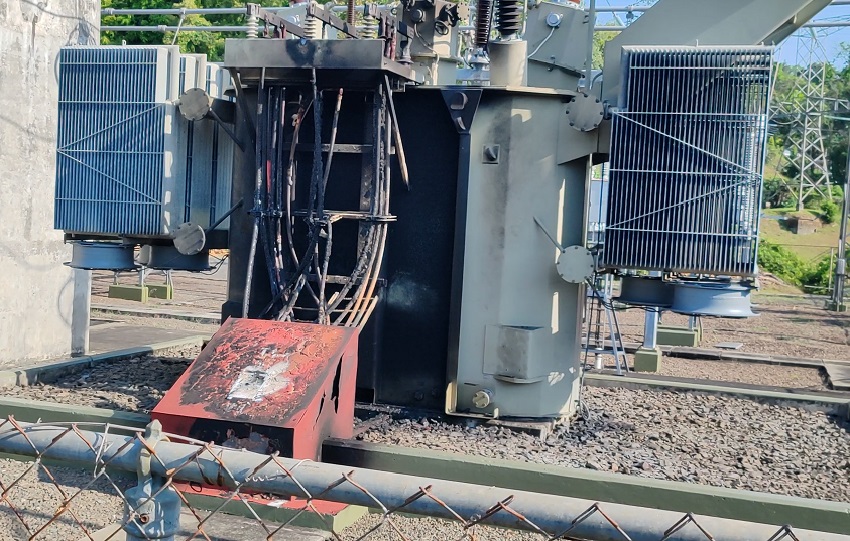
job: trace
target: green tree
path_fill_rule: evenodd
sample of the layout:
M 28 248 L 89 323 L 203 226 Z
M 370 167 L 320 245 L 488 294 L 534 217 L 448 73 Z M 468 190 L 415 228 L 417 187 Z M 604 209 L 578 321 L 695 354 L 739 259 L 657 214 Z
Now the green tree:
M 229 37 L 239 37 L 241 33 L 223 32 L 188 32 L 180 31 L 177 35 L 176 43 L 184 53 L 198 53 L 207 54 L 210 60 L 217 61 L 222 59 L 224 50 L 224 40 Z M 184 0 L 180 2 L 172 2 L 165 0 L 102 0 L 102 7 L 120 9 L 124 8 L 145 9 L 180 8 L 245 8 L 245 2 L 241 0 Z M 104 31 L 101 35 L 101 43 L 105 45 L 119 45 L 125 42 L 131 45 L 171 44 L 174 40 L 174 32 L 126 32 Z M 179 15 L 149 15 L 139 16 L 117 15 L 107 15 L 102 18 L 102 25 L 107 26 L 131 25 L 142 26 L 177 26 L 180 21 Z M 245 24 L 245 16 L 240 14 L 233 15 L 188 15 L 184 18 L 182 26 L 239 26 Z M 254 2 L 267 7 L 282 7 L 290 5 L 287 0 L 253 0 Z
M 594 33 L 593 41 L 592 62 L 592 69 L 602 69 L 604 62 L 604 49 L 606 44 L 617 36 L 618 32 L 608 31 L 598 31 Z M 616 25 L 616 22 L 612 22 L 607 25 L 611 26 Z

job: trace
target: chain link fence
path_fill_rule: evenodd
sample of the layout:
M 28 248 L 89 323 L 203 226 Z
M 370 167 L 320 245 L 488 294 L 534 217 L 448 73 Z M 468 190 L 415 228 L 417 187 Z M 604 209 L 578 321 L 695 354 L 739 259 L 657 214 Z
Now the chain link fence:
M 0 458 L 0 539 L 208 539 L 216 539 L 208 527 L 214 519 L 241 507 L 239 514 L 253 521 L 261 540 L 293 540 L 291 527 L 306 515 L 323 523 L 324 539 L 470 540 L 485 539 L 575 539 L 635 541 L 652 540 L 791 540 L 848 541 L 847 536 L 680 513 L 409 476 L 380 471 L 292 459 L 227 448 L 162 433 L 156 420 L 144 432 L 116 425 L 23 423 L 9 417 L 0 423 L 0 453 L 32 459 L 29 463 Z M 339 529 L 321 510 L 327 501 L 370 508 L 373 514 L 350 528 Z M 265 520 L 252 501 L 258 495 L 273 502 L 272 507 L 285 502 L 290 513 L 282 523 Z M 192 494 L 215 489 L 219 494 L 202 507 L 193 502 Z M 410 515 L 442 519 L 421 528 Z M 69 483 L 66 476 L 72 466 L 85 469 Z

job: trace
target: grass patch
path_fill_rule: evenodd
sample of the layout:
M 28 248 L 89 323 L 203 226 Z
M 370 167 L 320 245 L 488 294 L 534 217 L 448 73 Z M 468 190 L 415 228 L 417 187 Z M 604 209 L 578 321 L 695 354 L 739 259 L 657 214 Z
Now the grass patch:
M 838 224 L 823 225 L 814 234 L 798 235 L 784 228 L 778 219 L 762 219 L 760 227 L 760 238 L 773 244 L 782 246 L 799 256 L 803 260 L 811 262 L 830 254 L 830 249 L 837 247 L 839 232 Z M 784 210 L 785 214 L 796 213 L 796 209 L 768 209 L 763 212 L 775 211 L 777 216 L 780 211 Z

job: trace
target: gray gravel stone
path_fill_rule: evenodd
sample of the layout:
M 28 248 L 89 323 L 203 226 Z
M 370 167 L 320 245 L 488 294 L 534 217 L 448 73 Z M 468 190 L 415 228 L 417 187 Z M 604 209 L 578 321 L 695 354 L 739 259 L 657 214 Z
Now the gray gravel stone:
M 101 365 L 61 379 L 53 383 L 0 389 L 0 394 L 14 397 L 135 412 L 149 413 L 200 352 L 200 347 L 190 347 L 167 351 L 156 356 L 148 355 Z
M 428 419 L 427 425 L 414 428 L 386 417 L 382 423 L 372 424 L 359 437 L 366 441 L 470 454 L 488 457 L 611 471 L 632 475 L 819 499 L 850 502 L 850 423 L 822 412 L 703 393 L 591 388 L 585 388 L 583 396 L 590 413 L 567 428 L 560 428 L 543 443 L 531 436 L 492 426 L 469 427 L 437 419 Z
M 361 519 L 342 533 L 341 538 L 345 540 L 358 540 L 371 529 L 380 526 L 375 531 L 365 538 L 368 541 L 398 541 L 403 539 L 414 540 L 445 541 L 463 540 L 486 541 L 546 541 L 547 537 L 533 533 L 516 531 L 484 526 L 477 526 L 467 531 L 465 537 L 463 527 L 458 523 L 432 518 L 415 518 L 407 516 L 392 516 L 389 522 L 381 523 L 381 514 L 370 514 Z M 400 536 L 398 532 L 402 533 L 404 537 Z
M 85 538 L 84 532 L 73 516 L 75 516 L 90 533 L 122 519 L 123 513 L 123 501 L 114 487 L 106 479 L 100 479 L 77 496 L 79 489 L 88 485 L 92 479 L 92 472 L 53 466 L 48 466 L 48 470 L 68 497 L 74 496 L 67 510 L 48 526 L 41 531 L 35 539 L 40 540 L 74 541 Z M 24 477 L 6 494 L 33 533 L 42 528 L 57 513 L 65 498 L 62 494 L 50 481 L 45 470 L 37 467 L 27 471 L 32 464 L 8 459 L 0 459 L 0 479 L 7 488 L 16 478 Z M 6 502 L 0 504 L 0 541 L 18 541 L 30 538 L 27 530 Z M 112 476 L 122 491 L 132 484 L 127 478 Z

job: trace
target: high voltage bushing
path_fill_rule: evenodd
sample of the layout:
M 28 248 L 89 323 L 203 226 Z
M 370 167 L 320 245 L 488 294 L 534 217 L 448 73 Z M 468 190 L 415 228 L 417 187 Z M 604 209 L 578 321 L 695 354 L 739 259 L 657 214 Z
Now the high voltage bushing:
M 486 48 L 489 39 L 490 29 L 490 25 L 492 14 L 492 0 L 479 0 L 478 5 L 475 32 L 475 45 L 479 48 Z
M 499 0 L 497 12 L 497 27 L 502 38 L 507 38 L 512 37 L 518 34 L 523 26 L 521 21 L 523 6 L 519 0 Z

